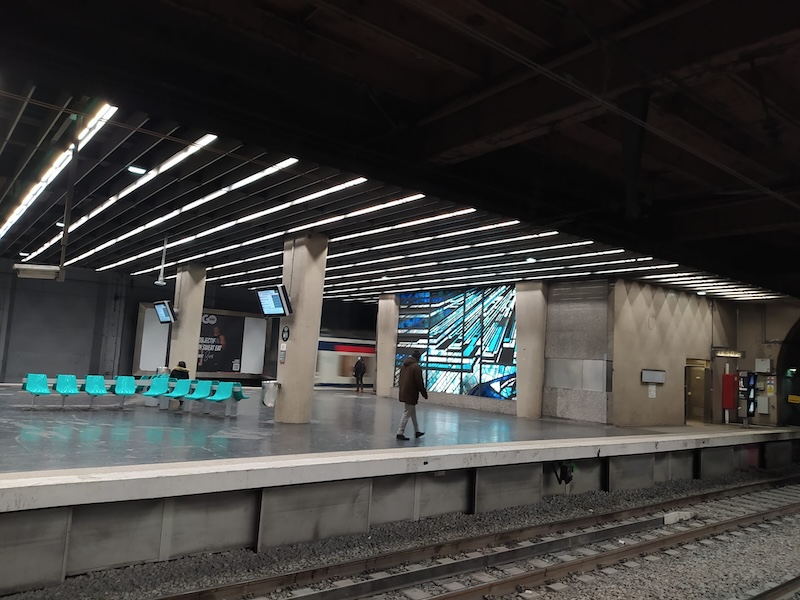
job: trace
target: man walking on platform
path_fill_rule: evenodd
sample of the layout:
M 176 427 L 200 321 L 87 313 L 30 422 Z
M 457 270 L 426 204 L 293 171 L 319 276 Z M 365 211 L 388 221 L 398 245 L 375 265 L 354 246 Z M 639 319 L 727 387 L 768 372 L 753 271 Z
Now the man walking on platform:
M 408 420 L 411 419 L 415 432 L 415 437 L 420 438 L 425 433 L 419 430 L 416 413 L 419 393 L 427 400 L 428 396 L 422 375 L 422 371 L 419 361 L 421 355 L 419 350 L 414 350 L 411 356 L 405 359 L 399 374 L 399 401 L 404 403 L 405 407 L 396 438 L 405 441 L 411 439 L 404 435 Z

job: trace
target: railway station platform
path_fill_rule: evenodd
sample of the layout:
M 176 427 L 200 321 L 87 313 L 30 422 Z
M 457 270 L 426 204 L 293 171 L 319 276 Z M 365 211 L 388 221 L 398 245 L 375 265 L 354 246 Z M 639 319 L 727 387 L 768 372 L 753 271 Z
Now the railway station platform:
M 0 538 L 9 542 L 0 547 L 0 594 L 58 583 L 67 575 L 137 563 L 165 560 L 203 552 L 245 547 L 258 549 L 368 531 L 374 525 L 451 513 L 477 513 L 535 503 L 547 495 L 649 487 L 667 480 L 718 477 L 744 467 L 787 467 L 798 453 L 800 428 L 772 428 L 693 424 L 679 427 L 623 428 L 554 419 L 530 419 L 422 403 L 418 410 L 423 437 L 405 443 L 394 438 L 402 407 L 396 400 L 345 391 L 316 391 L 311 422 L 303 425 L 275 424 L 272 409 L 260 404 L 260 390 L 250 390 L 251 399 L 239 404 L 237 416 L 225 417 L 225 406 L 217 405 L 206 415 L 196 405 L 191 413 L 147 407 L 138 396 L 119 409 L 117 400 L 96 400 L 90 411 L 88 397 L 70 398 L 62 411 L 60 398 L 38 399 L 31 409 L 31 397 L 12 384 L 0 387 Z

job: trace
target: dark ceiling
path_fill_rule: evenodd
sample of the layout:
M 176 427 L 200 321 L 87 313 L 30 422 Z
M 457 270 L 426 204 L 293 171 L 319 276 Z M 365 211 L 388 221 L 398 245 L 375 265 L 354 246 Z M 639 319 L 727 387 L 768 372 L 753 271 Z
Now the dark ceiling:
M 397 221 L 466 205 L 480 209 L 472 218 L 489 224 L 517 218 L 541 231 L 555 228 L 574 239 L 592 239 L 800 297 L 800 274 L 795 257 L 800 251 L 800 107 L 800 2 L 793 0 L 168 0 L 55 2 L 29 0 L 4 7 L 0 28 L 0 214 L 3 222 L 15 205 L 9 199 L 37 179 L 48 151 L 64 147 L 79 125 L 69 122 L 68 114 L 93 114 L 99 98 L 121 107 L 115 120 L 123 125 L 101 133 L 78 166 L 75 208 L 110 185 L 129 185 L 120 174 L 140 156 L 151 169 L 210 130 L 221 136 L 209 149 L 193 157 L 162 187 L 148 191 L 147 202 L 117 208 L 75 237 L 72 255 L 111 237 L 124 224 L 146 222 L 148 210 L 180 207 L 177 199 L 198 190 L 213 190 L 294 155 L 303 160 L 237 204 L 238 215 L 281 192 L 295 198 L 360 175 L 377 182 L 360 196 L 336 195 L 337 210 L 362 207 L 405 191 L 424 191 L 432 201 L 398 207 Z M 49 192 L 34 217 L 25 217 L 0 246 L 6 257 L 38 247 L 54 233 L 41 227 L 63 214 L 64 193 Z M 131 255 L 131 245 L 148 251 L 160 233 L 151 240 L 117 244 L 102 264 Z M 217 204 L 195 220 L 218 218 L 226 206 Z M 316 206 L 310 222 L 328 215 L 325 206 Z M 227 232 L 231 244 L 242 234 Z

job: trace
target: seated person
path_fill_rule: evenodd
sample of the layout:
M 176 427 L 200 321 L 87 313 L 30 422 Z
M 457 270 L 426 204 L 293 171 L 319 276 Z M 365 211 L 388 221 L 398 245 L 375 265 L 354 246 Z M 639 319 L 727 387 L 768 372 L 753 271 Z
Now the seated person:
M 183 379 L 189 379 L 190 377 L 189 371 L 186 365 L 185 361 L 179 361 L 178 366 L 173 369 L 170 373 L 170 378 Z

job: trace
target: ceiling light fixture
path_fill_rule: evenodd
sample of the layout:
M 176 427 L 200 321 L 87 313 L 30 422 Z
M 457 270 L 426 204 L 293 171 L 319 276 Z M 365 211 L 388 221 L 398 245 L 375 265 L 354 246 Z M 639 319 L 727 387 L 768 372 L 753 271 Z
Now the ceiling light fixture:
M 145 174 L 132 184 L 124 188 L 117 194 L 107 199 L 104 203 L 71 224 L 68 231 L 72 233 L 89 221 L 97 216 L 134 191 L 181 162 L 215 140 L 218 136 L 211 134 L 206 134 L 193 143 L 171 157 L 166 161 Z M 42 253 L 62 239 L 64 233 L 60 233 L 43 245 L 29 256 L 26 261 L 31 260 Z
M 167 214 L 157 219 L 150 221 L 145 225 L 136 228 L 114 239 L 112 245 L 152 228 L 176 217 L 181 214 L 213 200 L 231 191 L 236 184 L 232 184 L 205 196 Z M 207 236 L 250 219 L 246 217 L 220 225 L 212 230 L 207 230 L 189 238 L 185 238 L 180 243 Z M 262 171 L 257 174 L 260 178 L 279 171 L 297 162 L 297 159 L 291 158 L 280 162 Z M 72 264 L 89 257 L 104 247 L 97 247 L 65 263 Z M 137 259 L 130 259 L 114 265 L 118 266 Z M 97 270 L 105 270 L 105 268 L 113 268 L 108 266 Z M 136 257 L 141 258 L 142 254 Z
M 73 159 L 75 152 L 75 145 L 71 144 L 68 149 L 59 154 L 38 182 L 28 191 L 0 229 L 0 239 L 2 239 L 13 226 Z M 104 103 L 77 137 L 78 141 L 78 152 L 83 149 L 99 130 L 101 130 L 118 109 L 114 106 Z
M 139 175 L 143 175 L 148 171 L 145 168 L 132 165 L 128 166 L 127 171 L 133 174 Z

